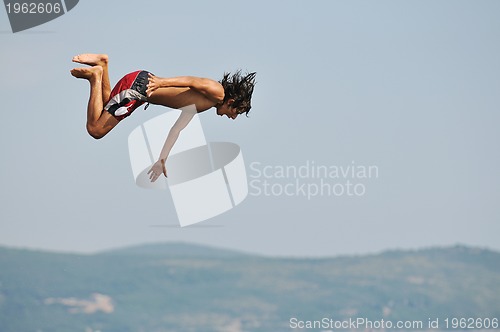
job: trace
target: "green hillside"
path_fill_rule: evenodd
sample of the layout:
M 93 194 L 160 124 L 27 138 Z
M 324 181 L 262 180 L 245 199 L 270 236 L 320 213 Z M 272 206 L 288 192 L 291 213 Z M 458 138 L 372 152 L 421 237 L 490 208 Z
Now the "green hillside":
M 58 332 L 78 331 L 127 332 L 199 331 L 203 332 L 274 331 L 291 331 L 290 319 L 294 317 L 304 321 L 320 320 L 325 317 L 337 320 L 363 318 L 380 321 L 421 320 L 427 324 L 429 318 L 485 318 L 500 318 L 500 253 L 467 247 L 438 248 L 415 251 L 393 251 L 375 255 L 321 259 L 297 259 L 267 258 L 223 250 L 183 244 L 164 244 L 128 248 L 91 255 L 64 254 L 0 248 L 0 332 Z

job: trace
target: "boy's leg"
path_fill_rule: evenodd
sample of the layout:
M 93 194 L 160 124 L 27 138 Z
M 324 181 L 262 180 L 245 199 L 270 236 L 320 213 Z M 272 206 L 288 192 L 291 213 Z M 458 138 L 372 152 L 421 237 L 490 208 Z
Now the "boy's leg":
M 87 132 L 93 137 L 97 139 L 104 137 L 107 133 L 117 125 L 119 121 L 109 113 L 103 110 L 103 94 L 102 90 L 103 68 L 97 65 L 89 68 L 76 68 L 71 70 L 71 74 L 75 77 L 89 80 L 90 86 L 90 96 L 87 109 Z
M 108 65 L 109 60 L 108 55 L 104 54 L 92 54 L 81 54 L 73 57 L 72 61 L 75 62 L 92 66 L 101 66 L 103 70 L 102 77 L 102 100 L 104 105 L 109 101 L 111 90 L 110 82 L 109 78 Z

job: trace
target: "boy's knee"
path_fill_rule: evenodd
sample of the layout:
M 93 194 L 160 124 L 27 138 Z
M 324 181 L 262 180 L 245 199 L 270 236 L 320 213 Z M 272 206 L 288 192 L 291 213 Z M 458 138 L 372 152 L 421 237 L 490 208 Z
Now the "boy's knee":
M 88 124 L 87 125 L 87 131 L 91 137 L 92 137 L 95 139 L 100 139 L 104 137 L 106 133 L 103 132 L 103 130 L 95 126 Z

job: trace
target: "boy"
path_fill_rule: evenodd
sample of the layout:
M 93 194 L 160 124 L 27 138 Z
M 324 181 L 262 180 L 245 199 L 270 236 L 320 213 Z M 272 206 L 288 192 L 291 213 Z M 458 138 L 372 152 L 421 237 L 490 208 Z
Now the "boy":
M 251 107 L 251 99 L 255 83 L 255 73 L 250 73 L 242 76 L 240 70 L 232 75 L 226 73 L 220 83 L 211 79 L 189 76 L 185 76 L 169 78 L 160 78 L 146 71 L 138 71 L 125 75 L 111 91 L 108 70 L 108 56 L 104 54 L 83 54 L 73 57 L 72 61 L 91 66 L 71 69 L 71 73 L 74 77 L 88 80 L 90 84 L 90 96 L 87 109 L 87 131 L 93 138 L 98 139 L 103 137 L 110 131 L 123 119 L 144 103 L 149 103 L 179 109 L 193 104 L 197 112 L 203 112 L 213 107 L 217 108 L 216 113 L 221 116 L 225 115 L 233 120 L 240 114 L 248 114 Z M 194 115 L 192 112 L 183 111 L 169 133 L 158 160 L 149 171 L 151 181 L 155 182 L 162 173 L 167 176 L 165 162 L 182 129 L 186 127 Z

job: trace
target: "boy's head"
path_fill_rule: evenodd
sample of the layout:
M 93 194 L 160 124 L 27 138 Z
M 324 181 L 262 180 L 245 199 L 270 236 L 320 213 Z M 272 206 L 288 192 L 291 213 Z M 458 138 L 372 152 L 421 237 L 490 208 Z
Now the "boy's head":
M 255 79 L 256 73 L 254 72 L 243 75 L 241 73 L 241 69 L 233 74 L 225 73 L 223 79 L 219 83 L 223 86 L 225 95 L 223 103 L 225 104 L 230 100 L 229 106 L 234 109 L 239 114 L 245 113 L 247 115 L 251 108 L 251 99 L 255 83 Z

